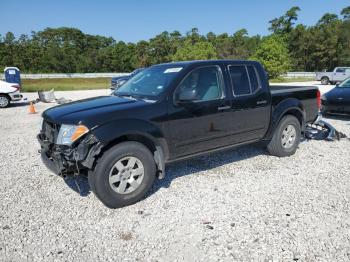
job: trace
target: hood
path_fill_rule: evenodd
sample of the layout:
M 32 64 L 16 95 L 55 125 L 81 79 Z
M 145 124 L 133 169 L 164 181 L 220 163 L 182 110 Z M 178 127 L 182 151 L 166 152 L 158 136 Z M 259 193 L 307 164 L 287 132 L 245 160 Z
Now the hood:
M 117 77 L 112 77 L 111 81 L 114 82 L 120 80 L 126 80 L 130 78 L 130 76 L 121 76 Z
M 125 110 L 145 105 L 147 103 L 141 100 L 136 100 L 114 96 L 99 96 L 101 97 L 90 98 L 61 105 L 48 109 L 42 113 L 43 118 L 50 122 L 58 124 L 76 124 L 81 123 L 90 128 L 94 127 L 111 120 L 120 118 L 126 115 L 121 113 Z

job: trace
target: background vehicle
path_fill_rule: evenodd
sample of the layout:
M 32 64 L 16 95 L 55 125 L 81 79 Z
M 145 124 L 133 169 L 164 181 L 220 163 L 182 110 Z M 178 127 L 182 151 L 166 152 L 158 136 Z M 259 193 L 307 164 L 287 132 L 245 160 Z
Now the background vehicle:
M 23 97 L 20 93 L 20 87 L 18 84 L 14 83 L 9 83 L 0 80 L 0 108 L 4 108 L 8 106 L 9 106 L 11 101 L 18 101 L 22 99 Z
M 41 145 L 42 160 L 51 171 L 64 176 L 87 169 L 91 187 L 96 196 L 107 206 L 113 208 L 125 206 L 139 201 L 151 187 L 156 176 L 163 179 L 166 163 L 172 162 L 210 152 L 259 141 L 266 141 L 268 150 L 273 155 L 281 157 L 290 156 L 296 152 L 305 124 L 312 122 L 317 118 L 320 102 L 320 94 L 317 87 L 270 87 L 264 69 L 258 62 L 250 61 L 191 61 L 156 65 L 146 69 L 135 76 L 111 95 L 74 102 L 46 110 L 43 114 L 43 125 L 38 138 Z
M 114 90 L 118 88 L 124 84 L 124 83 L 135 75 L 143 70 L 145 68 L 139 68 L 135 70 L 128 75 L 124 76 L 117 77 L 113 77 L 111 80 L 111 89 Z
M 347 78 L 350 77 L 350 67 L 336 67 L 333 72 L 317 72 L 316 75 L 316 80 L 321 82 L 323 85 L 332 84 L 338 83 L 343 81 Z
M 331 113 L 340 114 L 350 114 L 350 78 L 348 78 L 340 84 L 322 96 L 321 99 L 322 106 L 321 107 L 321 112 L 324 114 L 333 114 Z

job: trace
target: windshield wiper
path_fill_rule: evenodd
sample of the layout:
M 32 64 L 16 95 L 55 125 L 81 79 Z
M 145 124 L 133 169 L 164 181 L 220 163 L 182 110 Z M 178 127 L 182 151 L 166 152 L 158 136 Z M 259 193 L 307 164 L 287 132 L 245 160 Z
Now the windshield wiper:
M 124 97 L 134 100 L 142 100 L 146 102 L 152 103 L 156 101 L 157 100 L 148 99 L 147 97 L 139 95 L 133 94 L 121 94 L 115 93 L 114 95 L 122 97 Z
M 116 96 L 123 97 L 134 100 L 138 100 L 138 97 L 135 96 L 130 94 L 121 94 L 115 93 L 114 95 Z

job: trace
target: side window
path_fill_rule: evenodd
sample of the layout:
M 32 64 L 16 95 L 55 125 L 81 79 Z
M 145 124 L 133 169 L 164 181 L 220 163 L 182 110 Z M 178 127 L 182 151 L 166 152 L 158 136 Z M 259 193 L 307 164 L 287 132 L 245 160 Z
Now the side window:
M 249 75 L 251 87 L 251 92 L 253 93 L 259 89 L 260 87 L 260 79 L 259 79 L 256 71 L 254 67 L 255 66 L 247 66 L 247 68 Z
M 345 72 L 345 68 L 339 68 L 335 71 L 338 73 L 344 73 Z
M 217 66 L 207 66 L 209 67 L 204 67 L 193 70 L 189 75 L 187 75 L 178 88 L 175 93 L 175 99 L 178 100 L 182 92 L 191 92 L 195 94 L 195 98 L 193 100 L 197 102 L 200 101 L 207 101 L 214 100 L 222 98 L 223 92 L 223 88 L 221 82 L 220 71 Z
M 233 91 L 234 95 L 238 96 L 243 95 L 248 95 L 251 93 L 249 81 L 247 71 L 245 66 L 229 66 L 229 72 L 231 80 L 233 87 Z

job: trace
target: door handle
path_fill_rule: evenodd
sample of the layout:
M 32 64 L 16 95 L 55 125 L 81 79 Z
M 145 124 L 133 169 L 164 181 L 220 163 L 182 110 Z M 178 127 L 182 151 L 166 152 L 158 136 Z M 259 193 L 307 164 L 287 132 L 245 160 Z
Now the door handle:
M 260 100 L 259 102 L 258 100 L 256 104 L 258 105 L 262 105 L 267 104 L 267 100 Z
M 219 106 L 218 109 L 220 111 L 224 111 L 232 108 L 230 107 L 232 106 Z

